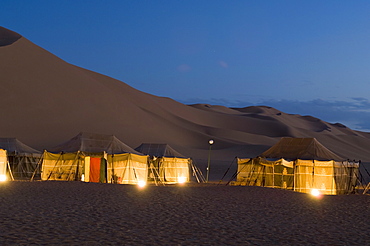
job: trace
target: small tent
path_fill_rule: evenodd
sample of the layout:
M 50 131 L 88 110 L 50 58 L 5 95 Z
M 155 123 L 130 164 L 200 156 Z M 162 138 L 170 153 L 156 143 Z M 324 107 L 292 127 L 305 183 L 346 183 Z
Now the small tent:
M 0 148 L 6 150 L 8 160 L 11 172 L 15 179 L 22 180 L 26 179 L 30 179 L 35 172 L 36 178 L 39 178 L 40 174 L 40 170 L 37 169 L 37 167 L 41 157 L 41 152 L 35 149 L 34 149 L 15 138 L 0 138 Z
M 298 192 L 309 193 L 314 189 L 319 190 L 321 194 L 346 194 L 352 192 L 356 184 L 359 164 L 354 162 L 350 162 L 332 152 L 320 143 L 314 138 L 282 138 L 279 142 L 264 152 L 259 157 L 248 159 L 238 159 L 237 184 L 262 186 L 276 188 L 291 189 Z
M 140 182 L 146 182 L 148 173 L 148 157 L 134 150 L 112 135 L 107 135 L 82 132 L 70 140 L 50 150 L 50 152 L 45 151 L 43 156 L 42 173 L 42 180 L 81 180 L 87 182 L 103 182 L 125 184 L 137 184 Z
M 190 177 L 191 159 L 185 157 L 167 144 L 142 143 L 138 148 L 134 149 L 139 152 L 150 156 L 151 159 L 150 164 L 150 169 L 149 171 L 151 180 L 157 180 L 164 183 L 182 183 L 190 181 Z

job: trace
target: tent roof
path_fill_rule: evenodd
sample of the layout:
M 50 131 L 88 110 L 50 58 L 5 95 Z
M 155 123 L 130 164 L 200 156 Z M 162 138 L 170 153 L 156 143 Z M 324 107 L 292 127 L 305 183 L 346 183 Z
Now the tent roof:
M 49 150 L 51 152 L 57 153 L 62 152 L 75 152 L 79 151 L 91 153 L 100 153 L 105 151 L 109 154 L 113 154 L 132 153 L 141 155 L 141 154 L 122 142 L 117 138 L 113 135 L 108 135 L 93 133 L 82 132 L 68 141 Z
M 286 137 L 281 139 L 281 140 L 269 149 L 262 153 L 260 157 L 269 158 L 282 158 L 290 160 L 300 159 L 311 160 L 334 160 L 339 161 L 344 159 L 331 151 L 324 146 L 314 138 L 290 138 Z
M 142 153 L 150 156 L 163 157 L 179 157 L 184 158 L 184 156 L 175 150 L 167 144 L 144 143 L 143 143 L 138 147 L 134 150 L 136 150 Z
M 25 153 L 29 154 L 38 153 L 36 154 L 41 154 L 41 152 L 35 149 L 34 149 L 15 138 L 0 138 L 0 148 L 3 149 L 7 150 L 9 152 L 20 153 L 25 154 Z

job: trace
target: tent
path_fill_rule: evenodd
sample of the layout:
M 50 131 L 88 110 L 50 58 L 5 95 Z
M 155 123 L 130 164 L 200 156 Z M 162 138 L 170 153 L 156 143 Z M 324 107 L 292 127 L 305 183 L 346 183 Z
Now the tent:
M 237 182 L 240 182 L 241 185 L 256 186 L 261 186 L 273 188 L 293 189 L 293 162 L 287 161 L 283 159 L 279 159 L 274 161 L 271 161 L 260 157 L 250 159 L 238 159 L 238 171 Z
M 148 156 L 145 156 L 128 146 L 112 135 L 107 135 L 82 132 L 68 141 L 50 150 L 50 152 L 45 151 L 43 157 L 41 180 L 81 180 L 87 182 L 101 182 L 125 184 L 137 184 L 141 182 L 146 182 L 148 173 Z
M 20 179 L 18 180 L 27 179 L 29 180 L 32 176 L 34 172 L 38 179 L 40 175 L 40 170 L 35 167 L 37 167 L 41 157 L 41 152 L 35 149 L 34 149 L 15 138 L 0 138 L 0 148 L 6 150 L 8 160 L 11 172 L 15 179 Z
M 329 194 L 333 195 L 340 194 L 347 194 L 353 191 L 356 185 L 359 165 L 357 162 L 350 162 L 339 156 L 328 149 L 320 143 L 314 138 L 282 138 L 279 142 L 264 152 L 259 157 L 248 159 L 242 159 L 238 158 L 238 168 L 236 184 L 245 185 L 252 185 L 276 188 L 291 189 L 298 192 L 309 193 L 313 190 L 317 190 L 322 194 Z
M 6 181 L 7 179 L 8 162 L 7 157 L 7 151 L 3 149 L 0 149 L 0 181 Z
M 166 183 L 182 183 L 190 181 L 190 169 L 192 166 L 191 159 L 185 157 L 167 144 L 142 143 L 139 147 L 138 146 L 135 150 L 151 157 L 150 166 L 150 174 L 149 178 L 154 181 L 158 180 L 159 182 Z

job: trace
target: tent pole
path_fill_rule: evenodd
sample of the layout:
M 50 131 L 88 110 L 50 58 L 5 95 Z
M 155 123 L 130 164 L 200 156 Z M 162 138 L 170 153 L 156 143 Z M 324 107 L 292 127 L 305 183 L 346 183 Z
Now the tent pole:
M 27 170 L 30 168 L 26 167 L 24 168 L 22 164 L 24 162 L 25 156 L 22 156 L 20 159 L 18 156 L 18 165 L 16 166 L 20 167 L 21 171 L 21 177 L 23 177 L 23 175 L 27 176 Z M 27 165 L 27 162 L 26 163 Z
M 158 186 L 158 185 L 155 173 L 154 173 L 152 164 L 150 162 L 149 167 L 150 165 L 150 169 L 152 173 L 155 185 Z
M 314 188 L 314 184 L 315 170 L 315 162 L 313 159 L 313 163 L 312 176 L 312 181 L 311 188 Z
M 193 177 L 194 175 L 197 181 L 197 183 L 200 183 L 200 181 L 198 177 L 194 167 L 192 163 L 190 164 L 193 172 Z
M 230 169 L 231 166 L 234 162 L 237 157 L 234 157 L 234 158 L 230 164 L 228 168 L 220 180 L 218 184 L 218 185 L 222 182 L 224 177 L 225 177 Z
M 202 173 L 193 162 L 192 158 L 191 160 L 190 158 L 190 164 L 192 168 L 194 175 L 196 178 L 199 184 L 200 183 L 204 183 L 205 181 L 205 179 Z
M 248 184 L 249 185 L 251 184 L 251 180 L 253 176 L 255 168 L 255 160 L 256 162 L 255 158 L 250 159 L 252 160 L 252 164 L 251 168 L 250 173 L 249 173 L 247 178 Z M 258 160 L 261 160 L 260 156 L 259 158 L 258 156 Z M 245 166 L 246 168 L 246 165 Z
M 10 167 L 9 161 L 7 161 L 7 166 L 9 170 L 9 173 L 11 177 L 12 181 L 14 181 L 14 177 L 12 171 Z
M 44 154 L 46 150 L 44 150 L 42 155 L 39 160 L 33 173 L 31 177 L 30 181 L 33 181 L 35 175 L 40 166 L 41 163 L 43 159 Z M 41 175 L 41 171 L 40 169 L 40 173 Z
M 205 178 L 200 169 L 194 164 L 192 160 L 191 161 L 192 165 L 195 170 L 197 175 L 199 175 L 198 177 L 202 183 L 205 183 Z
M 356 172 L 353 173 L 356 175 L 354 175 L 356 178 L 356 182 L 359 182 L 364 189 L 365 187 L 365 185 L 360 181 L 359 174 Z M 353 188 L 353 190 L 356 190 L 356 183 Z M 361 160 L 360 162 L 359 160 L 359 167 L 360 167 Z M 359 172 L 359 168 L 356 170 Z M 355 160 L 352 161 L 355 162 Z M 361 173 L 360 174 L 361 176 Z
M 297 169 L 296 160 L 294 160 L 293 163 L 293 191 L 296 191 L 296 185 L 297 181 L 296 178 L 297 174 L 296 176 Z
M 196 178 L 197 178 L 199 184 L 200 183 L 205 183 L 206 181 L 206 180 L 203 175 L 203 174 L 195 164 L 194 164 L 192 159 L 190 159 L 190 164 L 192 168 Z
M 113 153 L 111 154 L 112 160 L 111 166 L 112 165 L 111 173 L 112 171 L 111 176 L 111 182 L 115 184 L 117 183 L 115 182 L 117 182 L 115 178 L 114 167 L 114 154 Z
M 158 162 L 158 170 L 157 170 L 159 179 L 164 185 L 166 181 L 165 176 L 165 169 L 163 167 L 163 158 L 161 157 L 159 157 L 157 158 Z M 161 168 L 163 171 L 163 177 L 161 177 Z
M 229 185 L 229 184 L 233 179 L 237 177 L 237 175 L 248 165 L 245 164 L 239 171 L 237 170 L 232 176 L 229 181 L 225 184 L 226 186 Z M 251 159 L 252 161 L 253 164 L 253 159 Z
M 158 186 L 157 180 L 156 177 L 156 173 L 155 175 L 153 168 L 154 170 L 153 165 L 151 159 L 148 160 L 149 164 L 149 168 L 153 176 L 153 179 L 156 186 Z
M 107 154 L 104 150 L 104 157 L 103 155 L 104 162 L 104 166 L 105 164 L 104 169 L 104 174 L 105 172 L 104 177 L 105 183 L 108 183 L 108 161 Z
M 62 151 L 60 155 L 57 160 L 57 161 L 54 166 L 52 170 L 48 176 L 47 180 L 49 180 L 51 176 L 54 172 L 54 170 L 57 165 L 59 161 L 62 157 L 64 153 Z
M 272 183 L 273 187 L 274 189 L 275 187 L 275 177 L 274 176 L 275 174 L 274 169 L 275 165 L 273 162 L 272 166 L 272 170 L 273 180 L 272 178 L 273 184 Z
M 76 162 L 77 158 L 78 159 L 80 152 L 81 151 L 77 151 L 76 156 L 72 164 L 72 168 L 73 166 Z M 70 181 L 70 178 L 72 174 L 71 170 L 68 174 L 67 181 Z M 76 168 L 76 172 L 79 172 L 78 171 L 78 163 L 77 161 Z M 76 175 L 77 177 L 78 173 L 76 173 L 75 178 L 74 176 L 74 180 L 76 180 Z M 62 175 L 64 172 L 63 170 Z
M 365 188 L 363 192 L 363 194 L 366 194 L 367 192 L 370 188 L 370 181 Z

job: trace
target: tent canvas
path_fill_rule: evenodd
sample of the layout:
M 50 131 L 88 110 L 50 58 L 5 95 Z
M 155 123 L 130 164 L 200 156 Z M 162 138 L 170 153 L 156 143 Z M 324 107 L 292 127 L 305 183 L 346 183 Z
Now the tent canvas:
M 0 149 L 0 181 L 5 181 L 7 178 L 7 161 L 8 163 L 7 156 L 7 151 L 3 149 Z
M 119 140 L 115 136 L 90 133 L 81 133 L 70 140 L 52 149 L 53 152 L 60 152 L 58 153 L 53 153 L 45 151 L 43 160 L 42 171 L 42 180 L 81 180 L 87 182 L 101 182 L 118 183 L 119 177 L 116 170 L 120 170 L 125 173 L 136 172 L 144 168 L 147 172 L 147 157 L 134 150 Z M 129 184 L 137 184 L 137 179 L 132 179 L 126 178 L 124 183 Z M 120 159 L 121 156 L 129 156 L 125 159 Z M 137 161 L 132 161 L 133 158 Z M 109 158 L 113 156 L 115 158 Z
M 150 178 L 154 180 L 157 179 L 161 182 L 168 183 L 182 183 L 190 181 L 190 173 L 191 159 L 185 157 L 167 144 L 144 143 L 135 149 L 136 150 L 151 157 L 150 168 Z
M 148 156 L 132 154 L 133 153 L 123 153 L 125 154 L 108 155 L 107 160 L 108 158 L 108 162 L 107 173 L 109 178 L 108 181 L 109 183 L 128 184 L 135 184 L 146 183 L 148 178 Z
M 321 194 L 344 194 L 352 192 L 356 183 L 356 178 L 358 170 L 358 163 L 345 161 L 343 158 L 335 154 L 325 147 L 314 138 L 282 138 L 279 142 L 264 152 L 258 157 L 250 159 L 238 159 L 238 167 L 237 184 L 254 185 L 290 189 L 300 192 L 308 193 L 315 189 L 319 190 Z M 282 183 L 275 183 L 280 179 Z
M 35 149 L 34 149 L 15 138 L 0 138 L 0 148 L 6 150 L 10 168 L 13 175 L 15 179 L 30 179 L 34 173 L 39 179 L 40 171 L 37 167 L 41 157 L 41 152 Z
M 113 135 L 109 135 L 94 133 L 82 132 L 77 135 L 69 140 L 53 148 L 49 149 L 50 152 L 57 153 L 63 152 L 67 153 L 71 153 L 75 152 L 80 151 L 86 154 L 91 153 L 101 153 L 105 152 L 108 154 L 134 153 L 140 155 L 140 153 L 136 151 L 121 141 Z
M 273 188 L 293 189 L 293 163 L 282 159 L 274 161 L 270 161 L 263 158 L 246 159 L 242 159 L 238 158 L 238 172 L 237 181 L 244 185 L 253 186 L 261 186 Z
M 80 180 L 82 174 L 82 170 L 84 163 L 84 156 L 80 152 L 72 153 L 57 153 L 57 154 L 45 151 L 43 155 L 42 165 L 41 180 L 45 181 L 46 180 L 52 180 L 75 181 Z
M 287 160 L 294 160 L 298 159 L 307 160 L 330 160 L 341 161 L 345 159 L 339 156 L 328 149 L 324 146 L 317 140 L 314 138 L 297 138 L 283 137 L 280 141 L 270 148 L 261 154 L 261 157 L 272 159 L 279 159 L 283 158 Z

